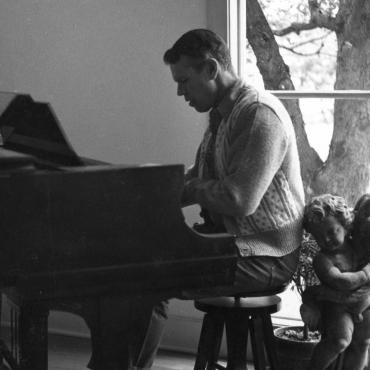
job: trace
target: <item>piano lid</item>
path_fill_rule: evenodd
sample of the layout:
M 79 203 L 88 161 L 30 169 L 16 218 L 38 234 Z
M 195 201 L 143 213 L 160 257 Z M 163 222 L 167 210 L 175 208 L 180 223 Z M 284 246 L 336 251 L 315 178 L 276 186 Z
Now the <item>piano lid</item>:
M 38 102 L 34 101 L 30 95 L 7 92 L 0 92 L 0 132 L 2 139 L 2 146 L 6 149 L 13 150 L 18 152 L 35 156 L 41 163 L 48 164 L 68 166 L 78 166 L 83 165 L 83 162 L 78 156 L 69 142 L 51 106 L 47 103 Z

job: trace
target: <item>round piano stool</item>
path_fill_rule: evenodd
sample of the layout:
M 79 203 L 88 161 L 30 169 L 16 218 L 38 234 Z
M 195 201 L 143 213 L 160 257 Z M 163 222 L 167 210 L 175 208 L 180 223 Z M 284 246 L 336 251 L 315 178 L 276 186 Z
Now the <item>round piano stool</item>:
M 194 370 L 212 370 L 216 369 L 247 370 L 247 356 L 248 334 L 250 338 L 254 370 L 280 370 L 276 349 L 272 323 L 271 314 L 278 312 L 281 306 L 281 298 L 277 294 L 285 290 L 285 286 L 275 291 L 244 294 L 232 297 L 226 296 L 222 297 L 199 299 L 194 302 L 194 307 L 205 313 L 200 336 Z M 227 349 L 227 367 L 217 364 L 223 333 L 225 326 Z

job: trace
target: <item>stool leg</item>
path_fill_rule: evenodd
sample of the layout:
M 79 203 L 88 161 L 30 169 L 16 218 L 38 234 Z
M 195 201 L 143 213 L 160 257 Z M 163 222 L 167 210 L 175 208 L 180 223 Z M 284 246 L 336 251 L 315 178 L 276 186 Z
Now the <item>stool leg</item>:
M 227 360 L 227 370 L 247 370 L 247 346 L 248 334 L 249 316 L 244 313 L 239 313 L 234 311 L 226 315 L 226 327 L 227 349 L 228 353 Z
M 253 361 L 255 370 L 266 370 L 265 349 L 264 343 L 265 344 L 263 332 L 263 324 L 261 316 L 254 316 L 250 318 L 250 334 L 252 349 L 253 357 Z
M 224 320 L 223 315 L 215 313 L 205 313 L 202 325 L 201 333 L 198 346 L 198 350 L 195 363 L 194 370 L 212 370 L 216 368 L 215 365 L 218 359 L 222 339 L 224 324 Z
M 266 312 L 263 312 L 261 317 L 262 321 L 264 337 L 267 355 L 268 357 L 271 370 L 280 370 L 280 366 L 277 354 L 276 344 L 273 329 L 270 313 Z

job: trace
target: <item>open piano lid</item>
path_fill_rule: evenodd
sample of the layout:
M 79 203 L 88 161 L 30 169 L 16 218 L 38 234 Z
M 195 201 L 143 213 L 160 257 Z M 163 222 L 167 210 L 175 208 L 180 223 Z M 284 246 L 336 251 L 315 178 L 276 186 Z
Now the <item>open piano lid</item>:
M 47 103 L 35 102 L 30 95 L 7 92 L 0 92 L 0 131 L 3 143 L 3 148 L 30 155 L 35 156 L 40 163 L 45 165 L 78 166 L 83 165 L 83 162 L 72 148 L 51 106 Z

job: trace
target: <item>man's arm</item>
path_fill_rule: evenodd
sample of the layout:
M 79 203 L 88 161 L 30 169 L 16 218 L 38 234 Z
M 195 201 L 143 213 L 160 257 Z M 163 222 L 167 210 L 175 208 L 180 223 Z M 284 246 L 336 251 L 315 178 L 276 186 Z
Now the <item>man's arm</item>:
M 197 179 L 199 175 L 199 162 L 200 150 L 200 146 L 199 146 L 197 151 L 195 160 L 194 164 L 187 169 L 184 176 L 184 187 L 182 195 L 181 202 L 182 207 L 184 207 L 192 205 L 196 203 L 195 201 L 191 195 L 188 190 L 189 188 L 189 184 L 191 184 L 193 180 L 193 179 Z
M 315 258 L 313 262 L 313 266 L 316 273 L 321 282 L 331 288 L 336 289 L 342 291 L 351 291 L 369 283 L 370 281 L 370 264 L 366 265 L 363 269 L 353 272 L 341 272 L 339 268 L 335 266 L 329 258 L 320 252 Z
M 241 112 L 232 130 L 239 133 L 232 137 L 232 133 L 228 133 L 232 138 L 229 150 L 229 158 L 226 159 L 228 168 L 226 175 L 222 180 L 203 180 L 196 178 L 188 181 L 186 189 L 187 199 L 199 204 L 204 208 L 217 213 L 236 217 L 248 215 L 254 213 L 267 189 L 281 165 L 288 147 L 288 135 L 281 121 L 269 107 L 262 105 L 257 106 L 253 122 L 248 122 L 250 111 L 246 110 Z

